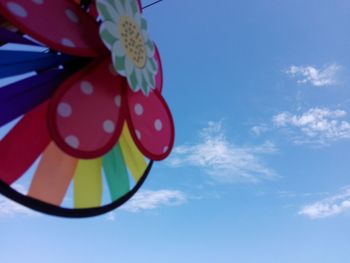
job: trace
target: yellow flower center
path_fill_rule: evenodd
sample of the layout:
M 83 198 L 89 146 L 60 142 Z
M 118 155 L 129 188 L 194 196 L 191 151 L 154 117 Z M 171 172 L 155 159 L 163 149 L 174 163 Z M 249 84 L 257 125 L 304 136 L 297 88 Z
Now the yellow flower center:
M 121 16 L 119 22 L 119 29 L 121 40 L 123 46 L 127 57 L 139 68 L 143 68 L 146 63 L 146 55 L 145 42 L 140 29 L 138 25 L 133 21 L 133 19 L 128 16 Z

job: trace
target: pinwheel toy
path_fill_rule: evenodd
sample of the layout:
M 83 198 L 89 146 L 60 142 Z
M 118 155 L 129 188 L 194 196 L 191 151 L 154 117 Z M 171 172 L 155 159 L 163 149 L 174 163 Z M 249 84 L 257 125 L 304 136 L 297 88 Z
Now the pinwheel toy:
M 146 21 L 142 14 L 141 2 L 137 0 L 107 0 L 85 1 L 63 0 L 0 0 L 0 127 L 0 192 L 9 198 L 35 210 L 54 215 L 68 217 L 87 217 L 105 213 L 125 203 L 141 186 L 150 171 L 153 161 L 158 161 L 168 157 L 174 142 L 174 126 L 170 111 L 162 95 L 162 68 L 158 49 L 148 35 Z M 26 191 L 19 191 L 17 185 L 28 185 Z

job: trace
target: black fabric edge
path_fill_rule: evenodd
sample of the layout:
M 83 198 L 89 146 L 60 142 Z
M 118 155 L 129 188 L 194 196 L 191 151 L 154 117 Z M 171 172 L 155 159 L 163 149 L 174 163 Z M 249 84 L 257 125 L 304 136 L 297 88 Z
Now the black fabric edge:
M 29 208 L 42 213 L 54 216 L 69 218 L 84 218 L 96 216 L 104 214 L 111 211 L 116 208 L 120 206 L 129 200 L 140 188 L 143 184 L 147 177 L 151 169 L 153 164 L 153 159 L 148 164 L 148 165 L 142 176 L 135 186 L 127 193 L 123 196 L 111 203 L 100 207 L 88 208 L 80 208 L 76 209 L 72 208 L 65 208 L 56 206 L 22 194 L 18 192 L 1 180 L 0 181 L 0 193 L 6 197 Z

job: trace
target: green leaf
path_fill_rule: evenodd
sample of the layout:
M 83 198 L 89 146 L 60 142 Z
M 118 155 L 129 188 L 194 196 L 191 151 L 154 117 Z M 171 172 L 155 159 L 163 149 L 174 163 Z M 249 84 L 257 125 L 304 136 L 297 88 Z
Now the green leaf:
M 138 83 L 135 71 L 133 70 L 132 74 L 130 75 L 128 79 L 129 79 L 129 83 L 133 91 L 137 91 L 138 89 Z
M 105 30 L 100 31 L 100 37 L 104 40 L 102 41 L 106 42 L 111 48 L 113 44 L 116 40 L 116 38 L 111 34 L 110 33 L 107 29 L 103 29 Z
M 145 79 L 143 75 L 142 78 L 142 83 L 141 87 L 143 92 L 147 97 L 148 95 L 149 91 L 148 84 L 148 83 Z
M 155 88 L 155 74 L 153 74 L 147 70 L 147 73 L 149 77 L 149 79 L 151 86 Z
M 153 58 L 151 59 L 149 59 L 151 66 L 153 71 L 156 72 L 157 71 L 157 67 L 156 63 Z
M 138 5 L 136 0 L 134 0 L 131 2 L 131 6 L 133 14 L 139 13 Z
M 101 15 L 104 21 L 107 20 L 113 20 L 111 16 L 108 11 L 108 7 L 104 4 L 100 3 L 102 2 L 97 2 L 97 7 L 100 17 Z
M 113 62 L 114 68 L 118 71 L 125 71 L 125 57 L 114 56 L 113 58 Z
M 146 18 L 145 20 L 142 16 L 141 18 L 141 29 L 145 30 L 146 32 L 147 30 L 147 26 L 148 28 L 147 23 Z

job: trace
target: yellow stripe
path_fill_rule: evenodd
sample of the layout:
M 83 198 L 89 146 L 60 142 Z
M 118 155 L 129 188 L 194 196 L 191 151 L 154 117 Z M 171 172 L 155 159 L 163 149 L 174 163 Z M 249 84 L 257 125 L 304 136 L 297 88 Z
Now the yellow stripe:
M 134 143 L 126 123 L 124 125 L 123 130 L 119 141 L 124 158 L 128 168 L 132 176 L 137 183 L 142 176 L 147 166 L 147 164 L 144 157 L 140 151 L 139 151 Z
M 75 208 L 79 208 L 96 207 L 100 206 L 102 201 L 102 174 L 101 176 L 102 168 L 102 164 L 101 159 L 96 159 L 94 160 L 80 160 L 77 167 L 74 178 L 74 204 Z

